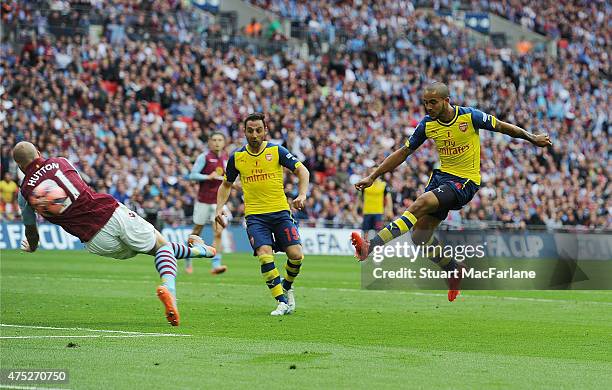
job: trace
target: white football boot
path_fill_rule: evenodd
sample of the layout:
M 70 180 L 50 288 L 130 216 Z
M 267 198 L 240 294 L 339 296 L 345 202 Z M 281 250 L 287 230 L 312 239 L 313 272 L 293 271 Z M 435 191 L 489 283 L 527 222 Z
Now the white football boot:
M 295 311 L 296 305 L 294 292 L 294 288 L 292 287 L 288 290 L 283 289 L 284 293 L 287 298 L 291 314 Z
M 202 257 L 211 258 L 215 256 L 217 252 L 215 248 L 206 244 L 203 239 L 199 236 L 195 235 L 189 235 L 188 240 L 188 244 L 189 248 L 198 246 L 205 250 L 202 251 Z
M 269 314 L 273 316 L 279 316 L 291 314 L 291 310 L 288 304 L 283 302 L 279 302 L 277 308 Z

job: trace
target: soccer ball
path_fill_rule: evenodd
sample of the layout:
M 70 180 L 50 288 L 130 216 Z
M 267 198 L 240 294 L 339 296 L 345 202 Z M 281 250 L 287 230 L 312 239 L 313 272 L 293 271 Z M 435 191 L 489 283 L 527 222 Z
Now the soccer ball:
M 47 179 L 34 188 L 29 199 L 29 202 L 36 211 L 43 216 L 59 216 L 71 203 L 70 199 L 62 187 L 61 187 L 54 181 L 50 179 Z

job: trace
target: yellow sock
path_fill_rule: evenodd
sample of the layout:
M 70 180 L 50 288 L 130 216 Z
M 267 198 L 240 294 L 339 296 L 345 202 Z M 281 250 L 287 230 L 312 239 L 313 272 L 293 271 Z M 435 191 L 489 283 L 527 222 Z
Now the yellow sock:
M 261 268 L 261 272 L 267 285 L 271 292 L 273 297 L 278 300 L 286 302 L 286 299 L 283 293 L 282 287 L 280 283 L 280 275 L 275 265 L 274 260 L 274 256 L 271 254 L 266 254 L 258 256 L 260 262 Z
M 301 267 L 304 256 L 299 259 L 295 260 L 291 259 L 287 259 L 285 266 L 285 272 L 286 270 L 285 278 L 282 284 L 284 289 L 287 290 L 291 289 L 293 283 L 295 279 L 298 275 L 300 271 L 300 267 Z
M 370 245 L 370 249 L 371 251 L 374 247 L 383 245 L 396 238 L 408 232 L 417 222 L 417 218 L 410 212 L 406 210 L 402 215 L 377 233 L 377 236 L 372 239 Z

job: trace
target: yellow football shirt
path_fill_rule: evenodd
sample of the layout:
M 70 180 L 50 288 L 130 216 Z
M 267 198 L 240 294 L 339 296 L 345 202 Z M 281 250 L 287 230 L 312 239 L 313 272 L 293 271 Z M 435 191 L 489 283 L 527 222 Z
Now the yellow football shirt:
M 302 165 L 286 148 L 265 141 L 261 152 L 254 154 L 249 151 L 247 146 L 242 147 L 231 154 L 228 160 L 226 169 L 225 180 L 233 183 L 240 174 L 243 189 L 245 208 L 245 215 L 271 213 L 290 209 L 284 190 L 284 175 L 283 166 L 292 171 Z
M 426 116 L 419 124 L 410 138 L 405 144 L 409 149 L 416 150 L 428 137 L 436 143 L 441 165 L 440 171 L 471 180 L 479 186 L 481 181 L 480 168 L 480 146 L 479 129 L 495 130 L 497 119 L 493 116 L 473 108 L 455 106 L 455 116 L 450 122 L 444 123 Z
M 18 190 L 18 185 L 13 181 L 8 181 L 2 180 L 0 183 L 0 190 L 1 198 L 4 203 L 12 203 L 16 198 L 16 194 Z
M 384 202 L 385 196 L 387 192 L 387 187 L 386 183 L 381 180 L 376 180 L 373 185 L 367 188 L 363 192 L 363 215 L 376 214 L 384 214 Z

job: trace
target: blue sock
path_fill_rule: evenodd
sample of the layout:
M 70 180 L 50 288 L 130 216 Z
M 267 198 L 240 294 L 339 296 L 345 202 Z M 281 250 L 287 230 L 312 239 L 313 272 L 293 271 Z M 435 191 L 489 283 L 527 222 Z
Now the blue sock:
M 188 257 L 197 258 L 205 257 L 209 258 L 212 257 L 212 252 L 208 250 L 206 246 L 197 244 L 198 245 L 194 245 L 190 248 L 191 250 L 191 256 Z
M 162 285 L 168 288 L 172 294 L 176 297 L 176 280 L 173 276 L 172 278 L 168 277 L 164 277 L 163 279 L 162 277 Z
M 211 253 L 205 245 L 196 244 L 191 247 L 183 244 L 175 243 L 170 243 L 173 250 L 174 254 L 177 259 L 197 258 L 206 257 L 210 257 Z
M 222 260 L 221 254 L 216 254 L 211 260 L 211 265 L 213 269 L 221 266 L 221 258 Z
M 167 287 L 174 296 L 176 296 L 176 284 L 175 282 L 177 270 L 176 260 L 171 245 L 164 245 L 157 250 L 155 257 L 155 267 L 160 275 L 163 286 Z

